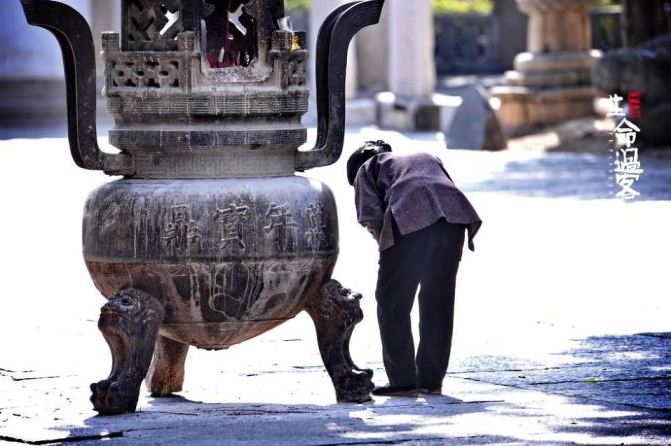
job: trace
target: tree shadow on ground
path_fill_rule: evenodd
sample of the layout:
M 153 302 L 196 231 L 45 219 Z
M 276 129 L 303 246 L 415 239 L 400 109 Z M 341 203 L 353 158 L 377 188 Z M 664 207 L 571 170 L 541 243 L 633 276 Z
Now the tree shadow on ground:
M 504 192 L 522 196 L 552 198 L 605 199 L 614 198 L 621 189 L 612 178 L 613 160 L 607 155 L 564 153 L 546 153 L 537 158 L 511 161 L 507 163 L 503 171 L 494 173 L 489 179 L 479 182 L 460 184 L 461 189 L 470 192 Z M 638 182 L 634 183 L 634 189 L 641 193 L 635 200 L 671 200 L 671 155 L 663 152 L 642 152 L 639 156 L 643 171 Z
M 524 357 L 487 358 L 481 361 L 476 358 L 469 358 L 468 362 L 462 365 L 462 370 L 449 375 L 476 381 L 540 392 L 558 397 L 562 407 L 552 411 L 563 415 L 564 419 L 550 425 L 556 434 L 580 439 L 587 436 L 606 437 L 617 439 L 647 439 L 642 444 L 667 444 L 671 436 L 671 333 L 641 333 L 627 336 L 594 336 L 579 340 L 575 347 L 553 354 L 546 367 L 540 367 L 538 361 L 525 361 Z M 524 411 L 513 407 L 505 407 L 502 412 L 514 416 L 524 416 Z M 571 405 L 584 406 L 576 410 L 570 410 Z M 482 364 L 482 368 L 478 371 L 477 364 Z M 502 364 L 498 368 L 491 365 Z

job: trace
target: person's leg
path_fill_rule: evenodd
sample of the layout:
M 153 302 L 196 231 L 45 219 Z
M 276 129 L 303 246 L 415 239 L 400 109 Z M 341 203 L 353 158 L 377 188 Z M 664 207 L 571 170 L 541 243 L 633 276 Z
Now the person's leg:
M 416 386 L 415 348 L 411 330 L 410 314 L 417 289 L 424 265 L 425 258 L 422 231 L 402 236 L 396 233 L 394 246 L 380 253 L 379 271 L 376 291 L 377 313 L 383 351 L 383 361 L 390 385 L 394 387 Z
M 465 226 L 450 224 L 442 221 L 432 227 L 432 234 L 433 246 L 426 269 L 421 277 L 419 298 L 420 326 L 420 341 L 416 361 L 418 379 L 417 383 L 419 388 L 438 391 L 441 387 L 447 368 L 450 355 L 453 329 L 454 307 L 456 278 L 464 242 Z

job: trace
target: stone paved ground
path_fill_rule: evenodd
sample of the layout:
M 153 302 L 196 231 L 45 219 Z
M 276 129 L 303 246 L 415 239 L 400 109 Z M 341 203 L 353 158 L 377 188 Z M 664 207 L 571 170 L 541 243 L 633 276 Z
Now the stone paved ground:
M 185 388 L 179 397 L 156 400 L 143 395 L 138 413 L 115 417 L 96 417 L 88 402 L 88 383 L 106 377 L 110 364 L 108 350 L 95 325 L 102 300 L 91 283 L 81 259 L 80 220 L 86 193 L 106 180 L 103 175 L 74 168 L 64 139 L 0 140 L 0 237 L 3 292 L 0 301 L 0 441 L 45 444 L 59 442 L 121 444 L 430 444 L 671 444 L 671 302 L 668 285 L 671 207 L 671 156 L 660 152 L 641 155 L 645 172 L 639 185 L 642 195 L 634 204 L 612 199 L 606 140 L 603 154 L 548 154 L 524 149 L 493 153 L 446 150 L 434 134 L 405 135 L 368 128 L 347 133 L 347 152 L 366 139 L 387 138 L 398 151 L 423 150 L 440 155 L 457 183 L 466 191 L 485 222 L 476 242 L 476 253 L 465 252 L 460 272 L 453 357 L 442 397 L 377 399 L 366 405 L 336 405 L 329 380 L 321 364 L 310 319 L 304 314 L 253 340 L 222 352 L 190 351 Z M 366 317 L 353 334 L 352 355 L 359 365 L 376 369 L 375 383 L 384 384 L 373 296 L 377 255 L 374 241 L 355 222 L 351 188 L 345 183 L 343 159 L 337 165 L 308 173 L 332 186 L 339 204 L 341 256 L 334 276 L 365 295 L 362 304 Z

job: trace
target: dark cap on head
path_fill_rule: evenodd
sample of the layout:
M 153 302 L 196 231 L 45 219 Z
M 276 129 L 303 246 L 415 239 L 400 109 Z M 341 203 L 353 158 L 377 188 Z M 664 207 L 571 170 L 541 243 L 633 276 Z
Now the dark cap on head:
M 347 162 L 347 175 L 349 184 L 353 185 L 358 171 L 364 163 L 377 154 L 392 151 L 391 146 L 382 140 L 375 141 L 368 141 L 362 146 L 353 152 Z

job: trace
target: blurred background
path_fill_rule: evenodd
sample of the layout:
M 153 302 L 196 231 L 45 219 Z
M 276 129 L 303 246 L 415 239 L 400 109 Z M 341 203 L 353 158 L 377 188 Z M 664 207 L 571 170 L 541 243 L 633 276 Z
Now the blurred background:
M 405 131 L 436 131 L 445 133 L 449 147 L 501 149 L 507 146 L 507 139 L 582 117 L 603 115 L 605 109 L 591 106 L 593 99 L 622 91 L 621 79 L 593 79 L 590 73 L 598 61 L 627 47 L 633 49 L 669 32 L 669 3 L 663 0 L 636 1 L 604 0 L 575 1 L 455 0 L 388 0 L 381 23 L 359 33 L 350 49 L 347 78 L 348 124 L 356 126 L 372 125 Z M 65 111 L 62 64 L 56 42 L 44 30 L 27 26 L 19 1 L 10 1 L 5 5 L 0 20 L 0 139 L 23 135 L 63 134 Z M 341 0 L 287 0 L 285 4 L 295 29 L 307 31 L 312 48 L 320 25 L 325 17 Z M 88 19 L 98 46 L 101 31 L 120 31 L 120 0 L 65 0 Z M 571 127 L 558 129 L 557 137 L 565 139 L 562 145 L 543 140 L 541 145 L 570 150 L 574 145 L 573 139 L 610 131 L 607 122 L 584 121 Z M 649 65 L 632 68 L 632 76 L 645 87 L 653 84 Z M 656 87 L 643 98 L 654 103 L 670 100 L 664 88 Z M 100 123 L 110 126 L 102 94 L 99 98 Z M 655 46 L 655 58 L 669 58 L 668 44 Z M 465 114 L 476 117 L 466 133 L 459 117 Z M 667 144 L 665 136 L 651 135 L 647 137 L 653 145 Z M 303 120 L 306 125 L 314 124 L 316 116 L 313 107 Z M 103 65 L 100 57 L 98 65 L 98 84 L 102 90 Z M 652 63 L 653 69 L 665 74 L 664 60 Z M 574 58 L 557 72 L 556 61 Z M 545 108 L 529 102 L 553 102 Z M 632 54 L 630 65 L 640 64 Z M 581 144 L 589 150 L 589 140 Z M 546 14 L 549 3 L 553 14 Z M 601 87 L 601 93 L 589 87 Z

